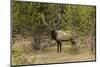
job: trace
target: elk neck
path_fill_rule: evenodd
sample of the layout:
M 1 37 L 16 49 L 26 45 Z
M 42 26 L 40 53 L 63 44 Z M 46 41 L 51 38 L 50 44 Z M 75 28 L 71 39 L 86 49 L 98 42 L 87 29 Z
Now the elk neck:
M 51 35 L 52 39 L 56 40 L 57 36 L 57 31 L 58 30 L 54 29 L 51 31 Z

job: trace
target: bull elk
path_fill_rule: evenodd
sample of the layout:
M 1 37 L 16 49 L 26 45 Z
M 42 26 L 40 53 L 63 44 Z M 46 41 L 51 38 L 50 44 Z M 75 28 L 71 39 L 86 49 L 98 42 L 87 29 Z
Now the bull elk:
M 73 44 L 74 45 L 75 44 L 75 40 L 71 34 L 70 32 L 65 32 L 61 30 L 56 29 L 56 26 L 60 23 L 61 17 L 59 13 L 58 16 L 58 20 L 56 24 L 54 24 L 54 28 L 51 28 L 49 24 L 46 23 L 45 18 L 43 13 L 42 15 L 42 19 L 44 24 L 50 28 L 51 29 L 50 33 L 51 31 L 51 38 L 56 41 L 57 45 L 57 50 L 58 52 L 62 52 L 62 42 L 70 41 L 72 45 Z

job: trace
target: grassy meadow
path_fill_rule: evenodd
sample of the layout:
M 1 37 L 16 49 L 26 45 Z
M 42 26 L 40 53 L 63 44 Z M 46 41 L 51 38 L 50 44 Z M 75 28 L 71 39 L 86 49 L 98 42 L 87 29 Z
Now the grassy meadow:
M 57 50 L 57 43 L 56 45 L 49 48 L 38 50 L 33 49 L 32 46 L 32 37 L 23 37 L 20 35 L 18 35 L 15 39 L 14 45 L 13 43 L 12 46 L 12 64 L 15 65 L 20 65 L 35 64 L 42 64 L 53 63 L 57 63 L 70 62 L 89 61 L 94 61 L 95 59 L 95 50 L 91 52 L 90 49 L 90 48 L 82 46 L 78 45 L 80 46 L 77 46 L 78 50 L 78 52 L 73 50 L 72 45 L 71 47 L 70 43 L 66 42 L 67 43 L 63 43 L 62 48 L 63 48 L 61 53 L 58 53 Z

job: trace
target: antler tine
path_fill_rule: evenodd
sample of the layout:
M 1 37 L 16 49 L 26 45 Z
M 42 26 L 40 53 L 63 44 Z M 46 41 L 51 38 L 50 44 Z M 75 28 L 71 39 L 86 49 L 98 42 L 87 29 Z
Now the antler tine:
M 45 21 L 44 14 L 42 14 L 42 19 L 44 24 L 48 26 L 49 26 Z
M 60 22 L 61 18 L 60 14 L 58 15 L 59 19 L 57 23 L 54 25 L 58 25 Z

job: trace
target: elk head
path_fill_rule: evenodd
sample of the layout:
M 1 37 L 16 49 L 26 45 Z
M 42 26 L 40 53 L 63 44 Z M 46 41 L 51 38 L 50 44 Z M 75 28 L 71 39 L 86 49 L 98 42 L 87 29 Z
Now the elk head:
M 61 17 L 59 13 L 58 15 L 58 19 L 57 17 L 58 21 L 52 26 L 54 27 L 52 27 L 48 24 L 47 23 L 45 20 L 44 14 L 42 14 L 42 18 L 43 22 L 47 27 L 48 25 L 48 27 L 50 30 L 52 39 L 56 40 L 57 34 L 57 30 L 58 32 L 57 26 L 60 22 L 61 21 Z

